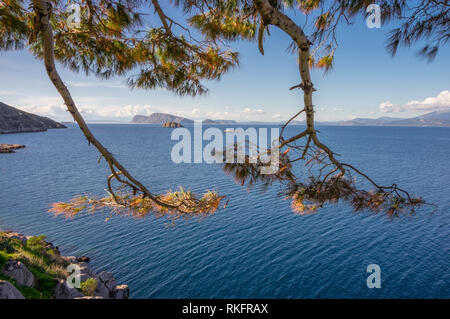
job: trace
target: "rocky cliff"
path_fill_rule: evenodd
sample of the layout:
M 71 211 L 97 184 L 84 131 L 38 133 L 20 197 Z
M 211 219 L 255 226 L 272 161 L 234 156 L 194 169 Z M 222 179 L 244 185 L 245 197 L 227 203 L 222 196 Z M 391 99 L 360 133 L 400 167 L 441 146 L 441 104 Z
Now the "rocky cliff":
M 29 113 L 12 107 L 0 102 L 0 134 L 12 133 L 31 132 L 35 132 L 46 131 L 47 129 L 58 128 L 65 128 L 65 126 L 59 123 L 48 118 Z

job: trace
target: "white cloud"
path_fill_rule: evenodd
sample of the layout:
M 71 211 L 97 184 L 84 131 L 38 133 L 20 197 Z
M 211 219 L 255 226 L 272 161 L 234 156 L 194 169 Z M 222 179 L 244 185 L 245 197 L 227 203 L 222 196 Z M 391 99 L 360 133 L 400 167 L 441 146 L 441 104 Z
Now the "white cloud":
M 160 105 L 155 106 L 146 104 L 122 104 L 123 102 L 112 97 L 106 96 L 92 96 L 82 95 L 73 97 L 78 108 L 87 121 L 110 121 L 129 122 L 134 115 L 149 115 L 155 112 L 162 112 L 176 115 L 196 120 L 199 119 L 218 119 L 242 121 L 256 121 L 279 120 L 283 120 L 283 113 L 271 112 L 266 111 L 260 108 L 240 107 L 234 108 L 230 106 L 220 108 L 216 108 L 212 110 L 208 107 L 202 106 L 180 109 L 179 107 L 175 107 Z M 70 121 L 72 118 L 66 107 L 62 98 L 57 95 L 27 95 L 13 91 L 3 91 L 4 95 L 9 97 L 5 103 L 13 106 L 28 112 L 51 118 L 58 121 Z
M 264 110 L 260 109 L 255 109 L 247 108 L 243 108 L 245 109 L 241 111 L 241 113 L 246 114 L 262 114 L 267 113 Z
M 137 114 L 144 115 L 149 115 L 155 112 L 158 112 L 158 110 L 149 105 L 132 104 L 126 105 L 119 105 L 107 99 L 94 97 L 82 97 L 76 99 L 77 106 L 81 114 L 88 120 L 107 119 L 125 120 L 127 121 Z M 56 120 L 62 121 L 71 119 L 71 117 L 62 99 L 57 96 L 43 96 L 23 97 L 19 96 L 13 103 L 8 103 L 11 105 L 25 111 L 43 116 L 49 117 Z
M 104 82 L 106 81 L 90 82 L 82 81 L 80 82 L 70 81 L 66 83 L 68 84 L 68 86 L 84 88 L 96 88 L 100 87 L 105 88 L 115 88 L 113 89 L 122 88 L 127 88 L 127 86 L 123 84 L 114 82 Z
M 0 95 L 18 95 L 19 93 L 18 91 L 10 90 L 0 90 Z
M 267 117 L 277 118 L 281 116 L 276 113 L 271 112 L 267 112 L 261 109 L 243 108 L 233 110 L 230 106 L 224 108 L 227 111 L 210 111 L 206 113 L 202 113 L 203 118 L 218 119 L 233 120 L 239 121 L 266 120 L 269 118 Z
M 450 90 L 444 90 L 434 97 L 429 97 L 421 101 L 414 100 L 402 105 L 395 105 L 389 101 L 384 102 L 380 104 L 380 111 L 387 113 L 397 112 L 414 111 L 426 111 L 430 112 L 433 111 L 450 110 Z
M 211 111 L 206 114 L 207 119 L 208 118 L 215 119 L 231 119 L 230 117 L 230 113 L 228 111 L 224 112 L 217 111 L 215 112 L 211 112 Z
M 337 107 L 332 110 L 335 112 L 343 112 L 344 110 L 344 108 Z
M 380 111 L 383 112 L 393 112 L 394 105 L 389 101 L 384 102 L 380 103 Z

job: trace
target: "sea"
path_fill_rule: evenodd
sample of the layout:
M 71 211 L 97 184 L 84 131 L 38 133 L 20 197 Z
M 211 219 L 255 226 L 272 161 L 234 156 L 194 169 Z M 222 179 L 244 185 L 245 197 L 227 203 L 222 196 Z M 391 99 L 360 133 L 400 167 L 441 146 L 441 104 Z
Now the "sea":
M 236 184 L 232 178 L 224 173 L 220 164 L 175 164 L 171 158 L 171 150 L 176 141 L 171 140 L 171 129 L 157 125 L 91 124 L 90 129 L 134 176 L 155 193 L 183 187 L 200 193 L 212 189 L 228 197 L 227 207 L 204 219 L 178 220 L 173 224 L 168 220 L 152 217 L 137 219 L 127 216 L 114 216 L 106 222 L 108 213 L 83 214 L 73 219 L 54 216 L 47 212 L 53 202 L 67 201 L 79 194 L 105 195 L 107 166 L 94 147 L 89 145 L 77 126 L 70 124 L 67 129 L 56 129 L 43 132 L 0 135 L 0 143 L 16 143 L 27 145 L 15 153 L 0 155 L 0 229 L 17 231 L 33 235 L 45 234 L 66 255 L 89 256 L 91 267 L 98 272 L 105 270 L 112 272 L 118 283 L 129 285 L 131 298 L 450 298 L 450 128 L 396 127 L 349 127 L 327 126 L 319 127 L 319 137 L 339 155 L 340 159 L 359 168 L 380 184 L 389 185 L 394 183 L 438 207 L 424 207 L 414 215 L 391 219 L 382 214 L 375 215 L 364 211 L 355 213 L 345 202 L 327 206 L 312 215 L 301 216 L 292 212 L 289 202 L 279 196 L 280 187 L 274 185 L 264 192 L 257 187 L 250 189 Z M 380 267 L 381 288 L 368 288 L 368 266 L 374 264 Z M 302 131 L 302 126 L 289 126 L 284 134 L 292 135 Z

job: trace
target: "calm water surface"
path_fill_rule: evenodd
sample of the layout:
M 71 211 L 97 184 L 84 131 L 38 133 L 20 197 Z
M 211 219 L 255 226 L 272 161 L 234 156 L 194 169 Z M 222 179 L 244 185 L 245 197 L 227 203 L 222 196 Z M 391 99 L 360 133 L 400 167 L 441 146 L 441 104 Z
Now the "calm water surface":
M 346 205 L 330 206 L 311 216 L 294 216 L 287 202 L 276 197 L 277 187 L 263 194 L 255 190 L 249 192 L 234 183 L 217 165 L 195 164 L 173 164 L 170 158 L 170 129 L 149 125 L 91 125 L 95 134 L 141 181 L 155 191 L 174 189 L 181 185 L 199 191 L 213 188 L 229 196 L 230 201 L 227 208 L 202 221 L 178 222 L 175 227 L 167 227 L 167 222 L 152 218 L 137 220 L 126 217 L 115 217 L 105 222 L 106 215 L 86 215 L 70 220 L 53 217 L 46 211 L 52 202 L 67 200 L 80 193 L 104 194 L 107 172 L 104 162 L 97 164 L 98 154 L 94 147 L 89 147 L 77 127 L 38 133 L 0 135 L 0 143 L 19 143 L 28 146 L 14 154 L 1 154 L 0 162 L 0 229 L 11 229 L 35 235 L 44 234 L 59 246 L 64 254 L 91 256 L 93 269 L 112 271 L 119 283 L 129 284 L 133 298 L 409 298 L 450 297 L 450 128 L 343 127 L 321 127 L 320 137 L 347 161 L 364 170 L 382 184 L 396 183 L 440 207 L 433 215 L 427 210 L 414 217 L 390 221 L 384 217 L 352 212 Z M 381 265 L 382 289 L 368 289 L 366 285 L 366 266 L 373 263 Z M 289 128 L 292 134 L 302 128 L 293 126 Z

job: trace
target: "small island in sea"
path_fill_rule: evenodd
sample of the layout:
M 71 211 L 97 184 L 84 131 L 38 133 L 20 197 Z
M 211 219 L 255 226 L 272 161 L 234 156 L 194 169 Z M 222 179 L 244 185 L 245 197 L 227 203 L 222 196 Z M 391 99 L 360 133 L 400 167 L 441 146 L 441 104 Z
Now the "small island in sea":
M 171 128 L 175 128 L 184 127 L 181 123 L 174 121 L 169 121 L 165 122 L 162 126 L 162 127 Z
M 0 153 L 15 153 L 15 151 L 16 149 L 25 148 L 25 145 L 17 144 L 0 144 Z
M 135 115 L 132 119 L 131 124 L 163 124 L 167 122 L 176 122 L 182 124 L 193 124 L 194 120 L 187 118 L 179 116 L 166 113 L 157 113 L 157 112 L 148 116 L 142 115 Z M 206 119 L 201 123 L 206 124 L 238 124 L 235 120 L 216 120 Z

